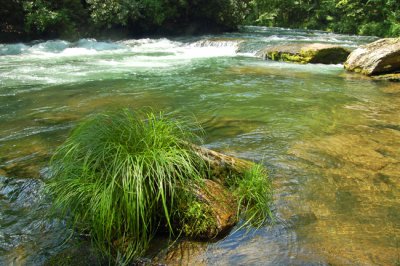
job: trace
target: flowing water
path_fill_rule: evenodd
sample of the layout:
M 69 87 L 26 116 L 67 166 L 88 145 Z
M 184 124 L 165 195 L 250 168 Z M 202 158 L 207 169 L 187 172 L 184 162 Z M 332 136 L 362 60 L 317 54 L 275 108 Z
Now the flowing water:
M 136 109 L 148 106 L 157 111 L 174 112 L 178 114 L 193 114 L 206 130 L 204 146 L 240 157 L 263 162 L 269 169 L 275 188 L 273 208 L 277 218 L 275 224 L 253 231 L 236 230 L 219 242 L 201 245 L 185 259 L 188 264 L 237 265 L 400 265 L 400 83 L 371 81 L 356 75 L 345 73 L 341 65 L 303 65 L 266 61 L 253 56 L 259 49 L 270 45 L 296 42 L 319 42 L 339 44 L 352 49 L 376 38 L 339 35 L 315 31 L 304 31 L 275 28 L 245 27 L 240 32 L 221 35 L 170 39 L 147 39 L 106 42 L 84 39 L 74 43 L 58 40 L 25 44 L 0 44 L 0 265 L 39 265 L 66 248 L 63 243 L 70 234 L 62 220 L 47 217 L 50 201 L 43 196 L 43 183 L 48 177 L 47 163 L 55 148 L 64 141 L 72 127 L 85 116 L 111 108 L 127 107 Z

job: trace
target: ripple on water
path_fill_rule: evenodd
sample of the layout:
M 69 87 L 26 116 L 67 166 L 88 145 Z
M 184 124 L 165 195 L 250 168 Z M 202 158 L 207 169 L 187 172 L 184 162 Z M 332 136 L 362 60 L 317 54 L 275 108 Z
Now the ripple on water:
M 237 156 L 264 162 L 269 168 L 275 187 L 274 211 L 279 218 L 275 225 L 246 233 L 242 230 L 235 231 L 219 242 L 199 245 L 191 242 L 179 246 L 179 251 L 171 251 L 170 261 L 183 256 L 189 264 L 298 265 L 372 265 L 376 264 L 391 265 L 398 263 L 399 231 L 400 111 L 399 84 L 383 82 L 375 82 L 345 73 L 340 65 L 303 65 L 264 61 L 253 56 L 255 51 L 267 45 L 284 42 L 305 42 L 324 41 L 354 47 L 359 44 L 372 41 L 374 37 L 346 36 L 323 32 L 259 27 L 245 27 L 241 32 L 223 34 L 219 41 L 210 36 L 178 39 L 146 39 L 115 42 L 102 42 L 87 38 L 76 43 L 57 41 L 27 44 L 0 45 L 0 120 L 1 124 L 0 137 L 0 264 L 16 264 L 39 265 L 54 254 L 64 249 L 59 244 L 69 235 L 60 221 L 46 218 L 48 200 L 42 203 L 42 184 L 39 178 L 43 177 L 49 157 L 57 146 L 65 139 L 70 128 L 87 115 L 111 108 L 128 107 L 135 109 L 148 106 L 168 112 L 182 110 L 194 114 L 204 126 L 207 133 L 205 145 Z
M 48 217 L 48 204 L 43 199 L 43 192 L 42 194 L 43 183 L 37 179 L 25 179 L 7 178 L 0 175 L 0 229 L 0 264 L 5 265 L 33 265 L 42 264 L 49 249 L 57 249 L 68 236 L 63 224 L 59 220 Z
M 375 263 L 389 265 L 394 264 L 399 255 L 400 231 L 399 220 L 391 218 L 395 212 L 399 212 L 397 199 L 400 195 L 400 184 L 399 180 L 400 166 L 400 132 L 392 129 L 379 129 L 369 128 L 369 130 L 357 132 L 359 134 L 341 134 L 323 137 L 309 142 L 303 142 L 294 146 L 290 152 L 297 157 L 303 159 L 306 165 L 312 164 L 316 166 L 314 170 L 314 177 L 307 180 L 303 190 L 301 201 L 312 209 L 318 219 L 315 227 L 307 229 L 307 237 L 313 239 L 318 239 L 318 244 L 314 246 L 311 241 L 306 245 L 311 245 L 313 250 L 319 250 L 333 263 L 359 263 L 364 264 Z M 300 228 L 300 232 L 306 230 L 305 228 Z M 339 252 L 341 256 L 334 256 Z

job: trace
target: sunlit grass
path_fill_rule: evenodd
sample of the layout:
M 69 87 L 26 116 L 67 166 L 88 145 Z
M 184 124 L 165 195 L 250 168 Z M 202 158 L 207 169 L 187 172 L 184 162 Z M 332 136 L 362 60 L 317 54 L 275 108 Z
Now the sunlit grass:
M 160 224 L 159 220 L 165 220 L 170 228 L 170 217 L 177 195 L 176 188 L 184 186 L 188 180 L 200 180 L 201 176 L 202 163 L 186 144 L 194 140 L 195 136 L 179 122 L 160 115 L 148 114 L 136 114 L 126 110 L 121 113 L 112 113 L 97 115 L 77 127 L 65 143 L 59 148 L 52 161 L 53 177 L 48 185 L 48 190 L 54 198 L 55 207 L 73 218 L 72 224 L 81 230 L 87 231 L 103 253 L 115 256 L 121 253 L 126 261 L 143 253 L 147 248 L 152 237 Z
M 194 199 L 189 188 L 197 185 L 201 186 L 203 178 L 210 177 L 207 164 L 193 149 L 193 143 L 199 139 L 188 126 L 170 117 L 148 113 L 135 113 L 128 110 L 113 112 L 96 115 L 83 122 L 74 130 L 66 141 L 56 152 L 51 161 L 52 176 L 47 185 L 47 191 L 53 197 L 55 210 L 69 221 L 70 225 L 78 231 L 89 235 L 99 250 L 109 258 L 124 264 L 144 254 L 156 232 L 160 229 L 168 231 L 172 234 L 180 231 L 175 228 L 176 220 L 197 219 L 204 216 L 203 207 L 199 205 L 188 206 L 189 199 Z M 239 204 L 250 224 L 254 221 L 258 222 L 270 216 L 269 204 L 271 188 L 262 166 L 255 166 L 241 176 L 235 176 L 231 185 Z M 181 232 L 192 231 L 181 227 Z M 203 232 L 206 228 L 197 229 Z M 187 206 L 183 209 L 178 206 Z M 199 223 L 203 226 L 208 223 Z
M 244 220 L 244 226 L 251 225 L 257 227 L 264 225 L 273 219 L 273 215 L 270 208 L 273 193 L 271 181 L 270 181 L 266 170 L 261 164 L 254 164 L 251 168 L 244 172 L 242 176 L 234 176 L 227 180 L 232 190 L 238 201 L 238 213 Z

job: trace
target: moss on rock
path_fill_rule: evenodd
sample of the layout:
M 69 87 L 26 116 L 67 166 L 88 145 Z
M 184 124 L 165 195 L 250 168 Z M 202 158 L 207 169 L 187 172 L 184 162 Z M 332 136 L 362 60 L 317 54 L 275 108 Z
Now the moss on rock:
M 193 238 L 206 239 L 211 239 L 220 236 L 227 232 L 236 224 L 238 216 L 237 213 L 237 204 L 235 199 L 230 191 L 220 184 L 214 181 L 206 179 L 203 184 L 193 186 L 191 189 L 191 196 L 188 201 L 181 203 L 179 212 L 181 215 L 179 223 L 180 223 L 180 229 L 185 235 Z
M 267 59 L 277 61 L 292 62 L 304 64 L 309 63 L 334 64 L 343 63 L 346 59 L 350 52 L 346 49 L 342 47 L 334 45 L 325 44 L 317 43 L 312 44 L 298 44 L 280 45 L 266 48 L 258 52 L 257 55 L 267 60 Z

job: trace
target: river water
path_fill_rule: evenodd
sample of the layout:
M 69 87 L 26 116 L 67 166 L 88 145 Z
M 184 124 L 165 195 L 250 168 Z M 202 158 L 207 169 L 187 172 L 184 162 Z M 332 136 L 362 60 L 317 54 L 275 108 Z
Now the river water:
M 230 265 L 400 265 L 400 83 L 379 82 L 346 73 L 341 65 L 304 65 L 265 61 L 254 56 L 259 49 L 270 45 L 296 42 L 320 42 L 338 44 L 353 49 L 376 38 L 339 35 L 316 31 L 305 31 L 276 28 L 246 27 L 239 32 L 212 36 L 130 40 L 107 42 L 85 39 L 73 43 L 59 40 L 18 44 L 0 44 L 0 265 L 41 265 L 53 255 L 63 251 L 69 245 L 64 243 L 69 234 L 62 220 L 47 216 L 50 203 L 42 194 L 43 183 L 48 177 L 47 163 L 55 148 L 65 140 L 70 129 L 81 119 L 90 114 L 114 108 L 126 107 L 137 109 L 150 106 L 156 111 L 194 115 L 206 131 L 204 146 L 232 155 L 264 163 L 268 167 L 275 189 L 273 207 L 276 218 L 275 224 L 253 231 L 235 230 L 225 238 L 214 243 L 200 245 L 201 249 L 186 258 L 187 264 Z

